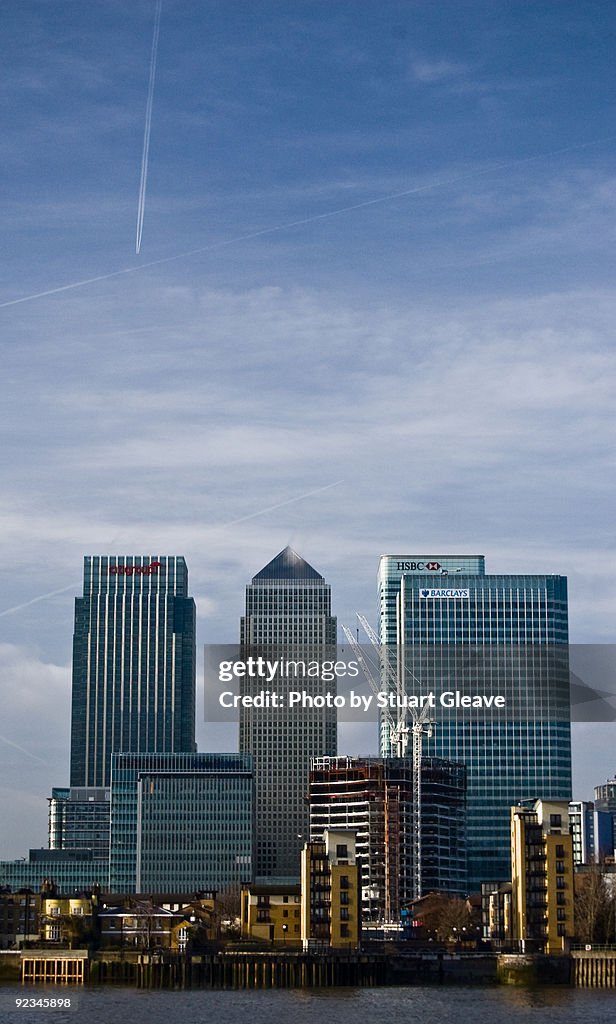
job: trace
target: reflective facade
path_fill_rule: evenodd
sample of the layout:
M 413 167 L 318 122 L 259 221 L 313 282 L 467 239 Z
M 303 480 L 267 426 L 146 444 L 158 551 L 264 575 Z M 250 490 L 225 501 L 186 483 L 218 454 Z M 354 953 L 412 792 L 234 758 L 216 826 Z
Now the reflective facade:
M 220 889 L 250 881 L 252 876 L 253 810 L 253 783 L 252 760 L 248 755 L 226 754 L 179 753 L 175 754 L 114 754 L 112 759 L 110 887 L 113 892 L 189 892 L 207 889 Z
M 309 819 L 306 798 L 311 757 L 336 754 L 337 722 L 335 709 L 242 708 L 240 712 L 240 750 L 253 754 L 255 763 L 256 801 L 255 875 L 260 876 L 299 876 L 300 850 L 308 837 Z M 244 658 L 252 652 L 271 658 L 300 658 L 306 661 L 325 657 L 328 649 L 336 651 L 336 619 L 331 614 L 331 589 L 321 575 L 292 549 L 286 548 L 256 575 L 246 589 L 245 615 L 241 618 L 240 637 Z M 335 689 L 335 683 L 323 683 L 318 679 L 302 679 L 299 687 L 295 681 L 277 677 L 268 686 L 280 693 L 299 688 L 317 694 Z M 252 694 L 263 689 L 263 680 L 243 679 L 242 694 Z
M 109 855 L 110 806 L 110 788 L 52 788 L 52 795 L 49 799 L 49 850 L 91 850 L 94 858 L 108 861 Z
M 110 784 L 111 754 L 116 751 L 195 751 L 195 604 L 188 594 L 188 575 L 185 560 L 179 556 L 87 556 L 84 560 L 84 595 L 76 599 L 74 629 L 70 784 L 74 787 L 104 787 Z
M 468 692 L 474 688 L 505 696 L 508 711 L 495 714 L 494 710 L 471 713 L 459 708 L 435 708 L 433 735 L 424 739 L 423 753 L 464 763 L 468 771 L 467 835 L 468 845 L 469 891 L 478 891 L 482 880 L 510 878 L 509 833 L 510 806 L 527 799 L 569 800 L 571 796 L 571 752 L 569 696 L 567 578 L 554 575 L 485 575 L 481 556 L 472 556 L 477 573 L 469 573 L 460 555 L 459 566 L 447 565 L 450 556 L 436 556 L 431 561 L 445 563 L 450 572 L 408 572 L 395 570 L 387 583 L 388 563 L 383 559 L 379 576 L 381 604 L 380 636 L 395 644 L 406 693 L 454 691 Z M 389 737 L 385 725 L 381 727 L 381 752 L 389 753 Z M 417 556 L 395 556 L 397 562 L 420 561 Z M 432 596 L 446 590 L 459 596 Z

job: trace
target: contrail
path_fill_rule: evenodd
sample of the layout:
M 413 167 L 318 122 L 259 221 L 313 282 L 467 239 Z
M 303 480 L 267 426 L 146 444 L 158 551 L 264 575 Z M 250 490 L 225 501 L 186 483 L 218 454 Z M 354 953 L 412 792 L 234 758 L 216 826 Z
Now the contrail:
M 47 762 L 27 750 L 14 742 L 5 737 L 0 734 L 0 740 L 6 744 L 16 749 L 31 758 L 38 761 L 43 764 L 46 764 Z
M 180 253 L 74 282 L 61 286 L 0 303 L 0 309 L 50 296 L 171 262 L 212 251 L 246 241 L 338 216 L 361 209 L 417 194 L 450 186 L 525 164 L 598 145 L 604 142 L 614 140 L 616 136 L 612 135 L 587 142 L 568 146 L 509 162 L 497 164 L 489 168 L 407 189 L 396 193 L 392 193 L 326 212 L 264 228 Z
M 302 494 L 261 510 L 215 527 L 212 529 L 221 529 L 233 526 L 247 521 L 272 511 L 299 501 L 337 486 L 345 481 L 340 480 Z
M 155 15 L 149 74 L 149 81 L 146 110 L 140 184 L 138 202 L 136 241 L 136 255 L 140 254 L 143 229 L 148 168 L 151 125 L 158 45 L 162 5 L 162 0 L 158 0 Z
M 82 583 L 76 583 L 66 587 L 37 596 L 26 602 L 16 606 L 0 611 L 0 618 L 26 608 L 34 604 L 54 596 L 62 594 L 80 587 Z

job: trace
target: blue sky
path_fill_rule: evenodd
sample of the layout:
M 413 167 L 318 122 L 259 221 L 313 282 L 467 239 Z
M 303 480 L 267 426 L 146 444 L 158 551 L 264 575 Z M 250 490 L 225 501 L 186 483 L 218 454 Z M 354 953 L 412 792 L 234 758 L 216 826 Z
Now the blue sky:
M 612 3 L 459 3 L 163 2 L 142 249 L 135 257 L 135 229 L 154 2 L 19 2 L 4 12 L 0 212 L 4 245 L 0 311 L 4 380 L 0 563 L 1 610 L 0 631 L 4 720 L 0 745 L 0 814 L 7 827 L 0 856 L 17 856 L 45 841 L 45 795 L 67 781 L 72 607 L 85 553 L 184 553 L 199 611 L 200 641 L 234 642 L 246 581 L 289 542 L 332 582 L 334 611 L 347 623 L 359 609 L 374 620 L 377 557 L 384 551 L 483 551 L 489 571 L 562 571 L 569 579 L 573 641 L 611 643 L 614 623 L 613 514 L 615 91 L 613 56 L 616 17 Z M 576 727 L 576 795 L 585 797 L 616 768 L 612 727 Z M 227 737 L 200 725 L 200 747 L 228 744 Z

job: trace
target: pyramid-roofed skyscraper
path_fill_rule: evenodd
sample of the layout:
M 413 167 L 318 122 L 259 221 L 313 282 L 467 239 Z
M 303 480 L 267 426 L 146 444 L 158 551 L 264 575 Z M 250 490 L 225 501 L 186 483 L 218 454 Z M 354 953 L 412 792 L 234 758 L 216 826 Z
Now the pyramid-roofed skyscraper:
M 265 876 L 295 876 L 299 874 L 299 853 L 308 836 L 309 820 L 307 799 L 308 779 L 311 757 L 336 754 L 337 719 L 334 708 L 288 708 L 285 701 L 281 708 L 242 708 L 240 714 L 240 751 L 252 753 L 255 762 L 256 812 L 255 874 Z M 245 615 L 241 619 L 240 640 L 245 653 L 261 654 L 270 659 L 312 661 L 335 657 L 337 623 L 331 612 L 331 588 L 319 573 L 295 551 L 287 547 L 253 577 L 246 589 Z M 294 690 L 303 690 L 312 695 L 334 691 L 335 684 L 315 678 L 288 678 L 279 674 L 267 687 L 281 694 Z M 245 678 L 242 682 L 242 694 L 251 694 L 263 689 L 263 679 Z

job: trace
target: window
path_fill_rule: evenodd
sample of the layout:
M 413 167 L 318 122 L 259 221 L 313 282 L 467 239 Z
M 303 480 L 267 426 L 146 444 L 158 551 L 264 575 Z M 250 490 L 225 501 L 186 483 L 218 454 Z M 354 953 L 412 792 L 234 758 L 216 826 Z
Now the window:
M 348 858 L 348 844 L 336 844 L 336 856 L 339 858 Z
M 564 858 L 564 846 L 560 844 L 558 844 L 555 849 L 556 857 L 559 858 Z
M 348 907 L 341 907 L 340 910 L 340 920 L 343 921 L 348 921 L 349 919 L 349 911 Z
M 565 866 L 563 861 L 557 861 L 556 864 L 556 870 L 557 874 L 564 874 L 565 872 Z
M 344 924 L 341 925 L 340 933 L 342 938 L 350 937 L 350 930 L 348 925 Z
M 341 875 L 343 876 L 340 876 L 340 889 L 348 889 L 349 887 L 349 877 L 345 875 Z
M 550 828 L 558 828 L 562 827 L 562 815 L 558 814 L 550 814 Z

